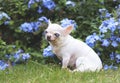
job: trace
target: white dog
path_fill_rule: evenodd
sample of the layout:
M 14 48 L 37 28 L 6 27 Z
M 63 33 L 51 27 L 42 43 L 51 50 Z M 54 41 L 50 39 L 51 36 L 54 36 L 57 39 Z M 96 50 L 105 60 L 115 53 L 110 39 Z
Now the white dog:
M 69 35 L 71 32 L 73 28 L 73 26 L 69 26 L 66 28 L 62 28 L 60 25 L 56 24 L 52 24 L 50 21 L 48 27 L 45 31 L 45 39 L 48 40 L 48 41 L 52 48 L 53 53 L 57 55 L 56 56 L 62 61 L 62 68 L 67 68 L 69 66 L 73 68 L 73 72 L 76 71 L 84 72 L 87 71 L 100 71 L 98 70 L 102 69 L 102 63 L 98 55 L 94 52 L 92 48 L 91 48 L 85 43 L 81 41 L 76 39 Z

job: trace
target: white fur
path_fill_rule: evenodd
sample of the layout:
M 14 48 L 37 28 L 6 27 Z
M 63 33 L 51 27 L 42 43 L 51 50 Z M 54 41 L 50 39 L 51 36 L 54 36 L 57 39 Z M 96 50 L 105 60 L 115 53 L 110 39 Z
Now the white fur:
M 94 51 L 92 48 L 91 48 L 85 43 L 81 41 L 76 39 L 69 35 L 70 31 L 71 33 L 70 29 L 67 30 L 62 28 L 60 25 L 56 24 L 51 24 L 51 22 L 46 30 L 49 32 L 46 35 L 47 38 L 48 34 L 51 35 L 54 40 L 49 41 L 50 44 L 53 49 L 53 51 L 56 55 L 62 62 L 62 68 L 67 68 L 69 66 L 74 67 L 74 70 L 72 71 L 79 71 L 83 72 L 88 71 L 100 71 L 98 70 L 102 69 L 102 63 L 99 57 Z M 61 36 L 58 38 L 54 38 L 54 34 L 52 33 L 57 32 L 61 33 Z

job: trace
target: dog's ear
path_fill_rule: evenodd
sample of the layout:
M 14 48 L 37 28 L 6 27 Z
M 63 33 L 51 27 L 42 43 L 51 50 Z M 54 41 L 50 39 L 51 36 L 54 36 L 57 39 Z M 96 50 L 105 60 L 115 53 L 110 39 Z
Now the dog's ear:
M 48 25 L 51 25 L 52 24 L 50 20 L 50 18 L 48 21 Z
M 64 29 L 64 35 L 67 35 L 71 33 L 73 29 L 73 27 L 74 26 L 70 25 Z

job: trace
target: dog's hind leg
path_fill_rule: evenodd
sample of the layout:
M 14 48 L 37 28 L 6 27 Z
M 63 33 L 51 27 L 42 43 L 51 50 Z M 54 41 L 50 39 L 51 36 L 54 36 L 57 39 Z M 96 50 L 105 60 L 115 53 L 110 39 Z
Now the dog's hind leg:
M 93 65 L 92 67 L 91 64 L 89 60 L 84 57 L 79 57 L 76 61 L 76 69 L 73 70 L 73 72 L 77 71 L 84 72 L 95 71 L 93 67 L 92 69 Z

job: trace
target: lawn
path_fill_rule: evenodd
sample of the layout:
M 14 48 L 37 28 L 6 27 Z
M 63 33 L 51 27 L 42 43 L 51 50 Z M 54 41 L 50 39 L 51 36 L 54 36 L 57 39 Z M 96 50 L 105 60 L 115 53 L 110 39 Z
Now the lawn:
M 20 65 L 14 66 L 12 70 L 9 70 L 9 73 L 8 70 L 2 71 L 0 71 L 0 83 L 120 83 L 120 69 L 113 71 L 115 70 L 111 70 L 96 72 L 90 72 L 82 73 L 78 72 L 74 73 L 70 73 L 69 71 L 61 69 L 59 65 L 51 64 L 41 64 L 36 62 L 30 61 L 26 64 L 28 65 Z

